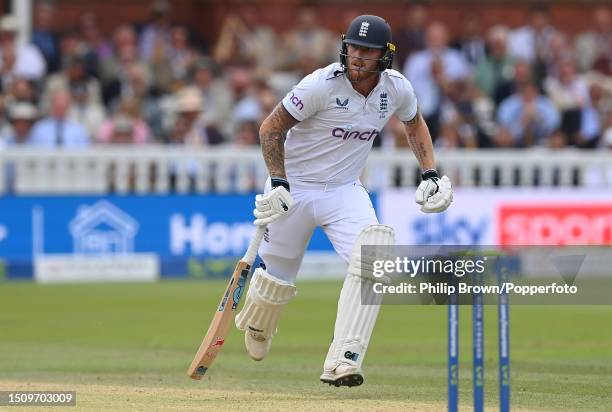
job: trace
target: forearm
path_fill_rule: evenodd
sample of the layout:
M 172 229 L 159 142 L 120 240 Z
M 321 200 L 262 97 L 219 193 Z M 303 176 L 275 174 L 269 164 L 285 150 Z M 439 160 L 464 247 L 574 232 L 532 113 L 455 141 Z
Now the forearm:
M 276 130 L 268 124 L 265 121 L 260 130 L 260 140 L 264 159 L 269 172 L 269 175 L 273 177 L 278 177 L 286 179 L 286 176 L 284 164 L 284 139 L 283 132 Z
M 418 161 L 422 170 L 436 169 L 435 159 L 432 141 L 428 128 L 420 113 L 417 113 L 414 119 L 405 123 L 404 121 L 407 140 L 409 145 Z
M 286 132 L 298 122 L 289 114 L 280 102 L 274 110 L 263 122 L 260 129 L 260 140 L 264 159 L 270 176 L 286 179 L 286 175 L 284 163 L 284 137 Z

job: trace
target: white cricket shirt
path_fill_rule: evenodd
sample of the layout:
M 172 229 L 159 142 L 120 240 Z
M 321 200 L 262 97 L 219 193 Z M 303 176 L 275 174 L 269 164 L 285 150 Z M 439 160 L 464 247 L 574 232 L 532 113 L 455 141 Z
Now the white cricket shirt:
M 340 63 L 335 63 L 317 70 L 305 77 L 282 99 L 282 104 L 291 115 L 300 122 L 288 131 L 285 147 L 285 168 L 289 180 L 307 182 L 340 184 L 353 182 L 359 178 L 374 140 L 379 135 L 391 116 L 395 115 L 402 121 L 409 121 L 417 114 L 417 100 L 411 83 L 399 72 L 389 69 L 382 72 L 378 83 L 367 98 L 356 91 L 342 71 Z

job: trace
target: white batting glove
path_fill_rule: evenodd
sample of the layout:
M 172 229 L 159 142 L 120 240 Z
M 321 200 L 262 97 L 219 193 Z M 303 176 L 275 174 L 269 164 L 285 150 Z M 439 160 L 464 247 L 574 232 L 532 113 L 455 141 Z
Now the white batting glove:
M 255 217 L 254 225 L 267 225 L 279 218 L 289 211 L 293 204 L 293 200 L 288 190 L 282 186 L 278 186 L 265 194 L 256 195 L 255 204 L 256 207 L 253 212 Z
M 452 186 L 450 180 L 446 175 L 439 179 L 438 173 L 434 170 L 428 170 L 421 175 L 423 179 L 416 191 L 415 198 L 416 202 L 421 206 L 421 211 L 425 213 L 438 213 L 447 209 L 453 200 Z

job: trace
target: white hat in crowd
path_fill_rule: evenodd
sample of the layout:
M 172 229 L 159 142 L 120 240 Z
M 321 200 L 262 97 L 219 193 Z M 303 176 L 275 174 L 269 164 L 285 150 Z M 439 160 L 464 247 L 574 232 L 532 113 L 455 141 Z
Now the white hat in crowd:
M 5 15 L 0 18 L 0 32 L 17 32 L 19 28 L 19 22 L 16 16 L 8 14 L 9 15 Z
M 36 107 L 30 103 L 26 102 L 16 102 L 9 107 L 9 115 L 12 120 L 36 120 L 38 116 L 38 112 Z
M 199 112 L 203 111 L 204 100 L 201 92 L 195 87 L 187 87 L 182 89 L 176 93 L 176 110 L 180 113 Z

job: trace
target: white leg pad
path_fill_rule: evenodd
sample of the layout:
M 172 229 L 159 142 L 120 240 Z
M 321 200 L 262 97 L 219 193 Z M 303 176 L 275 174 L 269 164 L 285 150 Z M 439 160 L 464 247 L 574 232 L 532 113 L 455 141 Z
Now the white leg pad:
M 267 339 L 270 338 L 276 334 L 276 327 L 283 308 L 296 294 L 296 287 L 292 284 L 276 278 L 269 274 L 263 268 L 259 268 L 254 271 L 248 290 L 245 304 L 242 310 L 236 317 L 235 322 L 239 330 L 249 330 Z
M 338 304 L 338 309 L 334 332 L 334 338 L 325 360 L 323 377 L 340 376 L 348 371 L 359 372 L 362 364 L 365 354 L 380 308 L 382 296 L 374 293 L 372 287 L 377 282 L 386 280 L 373 278 L 373 260 L 381 257 L 379 251 L 362 255 L 362 246 L 392 246 L 396 243 L 393 228 L 382 225 L 372 225 L 363 230 L 355 243 L 349 262 L 348 273 L 343 285 Z M 361 297 L 362 291 L 366 294 Z

